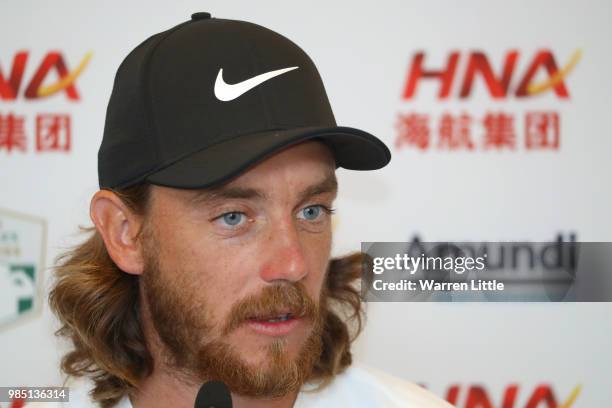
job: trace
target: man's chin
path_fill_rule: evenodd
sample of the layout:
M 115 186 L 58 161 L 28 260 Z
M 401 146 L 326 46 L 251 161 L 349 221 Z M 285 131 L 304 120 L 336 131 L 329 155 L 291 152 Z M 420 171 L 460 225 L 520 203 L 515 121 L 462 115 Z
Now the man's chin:
M 306 367 L 299 360 L 300 352 L 289 352 L 286 344 L 281 340 L 275 340 L 262 350 L 255 350 L 244 352 L 234 349 L 233 355 L 224 362 L 226 366 L 220 372 L 216 373 L 221 381 L 225 382 L 232 392 L 238 394 L 249 397 L 266 398 L 275 398 L 284 396 L 293 391 L 297 391 L 305 379 L 306 374 L 303 370 L 310 371 L 310 367 Z M 216 377 L 215 373 L 211 374 Z
M 305 338 L 271 337 L 257 335 L 253 336 L 246 336 L 241 333 L 234 333 L 238 336 L 230 336 L 228 347 L 232 350 L 233 355 L 242 364 L 250 370 L 271 370 L 276 366 L 286 366 L 296 363 L 305 345 Z
M 206 357 L 207 362 L 204 366 L 200 366 L 199 374 L 206 378 L 216 379 L 225 382 L 233 393 L 249 397 L 276 398 L 298 390 L 307 379 L 320 355 L 321 349 L 320 335 L 307 335 L 301 338 L 291 339 L 287 337 L 263 338 L 256 345 L 249 341 L 250 337 L 245 338 L 240 329 L 228 337 L 227 342 L 217 343 L 213 348 L 207 347 L 208 351 L 213 351 L 215 356 L 224 356 L 220 359 L 216 358 L 211 360 Z M 205 350 L 200 350 L 200 356 L 210 356 Z

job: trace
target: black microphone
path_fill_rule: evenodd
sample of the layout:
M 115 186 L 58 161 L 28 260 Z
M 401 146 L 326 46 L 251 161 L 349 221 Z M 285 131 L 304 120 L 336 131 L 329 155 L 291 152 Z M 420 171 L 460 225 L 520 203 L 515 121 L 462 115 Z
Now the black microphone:
M 196 397 L 194 408 L 232 408 L 232 401 L 230 391 L 226 384 L 220 381 L 208 381 L 201 386 Z

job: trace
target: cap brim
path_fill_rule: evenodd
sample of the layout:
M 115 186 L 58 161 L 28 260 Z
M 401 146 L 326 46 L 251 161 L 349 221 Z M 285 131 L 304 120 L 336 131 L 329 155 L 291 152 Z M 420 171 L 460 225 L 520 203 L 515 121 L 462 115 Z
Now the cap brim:
M 319 139 L 329 146 L 335 158 L 337 166 L 353 170 L 375 170 L 383 167 L 391 160 L 391 153 L 385 144 L 373 135 L 355 128 L 338 126 L 330 128 L 307 127 L 284 130 L 273 130 L 242 135 L 206 148 L 181 159 L 146 177 L 145 181 L 159 185 L 178 188 L 204 188 L 223 183 L 240 174 L 250 167 L 286 147 L 311 139 Z

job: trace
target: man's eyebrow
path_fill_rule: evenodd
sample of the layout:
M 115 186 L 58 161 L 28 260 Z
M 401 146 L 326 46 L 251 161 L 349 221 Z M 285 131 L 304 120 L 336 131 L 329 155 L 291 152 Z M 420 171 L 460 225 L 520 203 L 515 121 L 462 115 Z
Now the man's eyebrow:
M 220 187 L 198 190 L 189 200 L 190 204 L 195 204 L 226 199 L 254 199 L 263 200 L 269 197 L 264 191 L 253 188 L 220 186 Z M 338 186 L 336 177 L 334 172 L 330 172 L 325 179 L 318 183 L 307 187 L 298 193 L 298 199 L 301 201 L 313 196 L 326 193 L 336 193 Z
M 321 194 L 328 193 L 336 193 L 338 188 L 338 183 L 334 172 L 330 172 L 323 181 L 314 185 L 308 187 L 301 191 L 298 195 L 300 202 L 310 197 Z

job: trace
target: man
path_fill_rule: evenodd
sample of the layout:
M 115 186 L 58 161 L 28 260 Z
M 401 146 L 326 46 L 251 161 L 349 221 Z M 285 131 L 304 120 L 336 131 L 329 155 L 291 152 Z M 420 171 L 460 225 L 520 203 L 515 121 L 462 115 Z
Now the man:
M 98 157 L 100 190 L 92 197 L 90 213 L 93 224 L 89 240 L 60 257 L 50 303 L 63 325 L 57 333 L 70 339 L 74 347 L 62 360 L 62 370 L 72 377 L 91 377 L 91 396 L 84 395 L 89 386 L 76 386 L 71 397 L 73 406 L 132 407 L 193 407 L 202 383 L 226 385 L 234 407 L 298 407 L 327 406 L 449 407 L 446 403 L 420 387 L 352 362 L 350 345 L 361 328 L 362 309 L 356 282 L 360 276 L 361 258 L 359 253 L 330 261 L 332 205 L 337 193 L 336 168 L 371 170 L 385 166 L 390 160 L 389 150 L 379 139 L 361 130 L 337 126 L 317 69 L 301 48 L 279 34 L 253 23 L 214 18 L 208 13 L 195 13 L 190 20 L 147 39 L 129 54 L 118 69 L 107 112 L 104 134 Z M 212 398 L 205 387 L 197 398 Z

